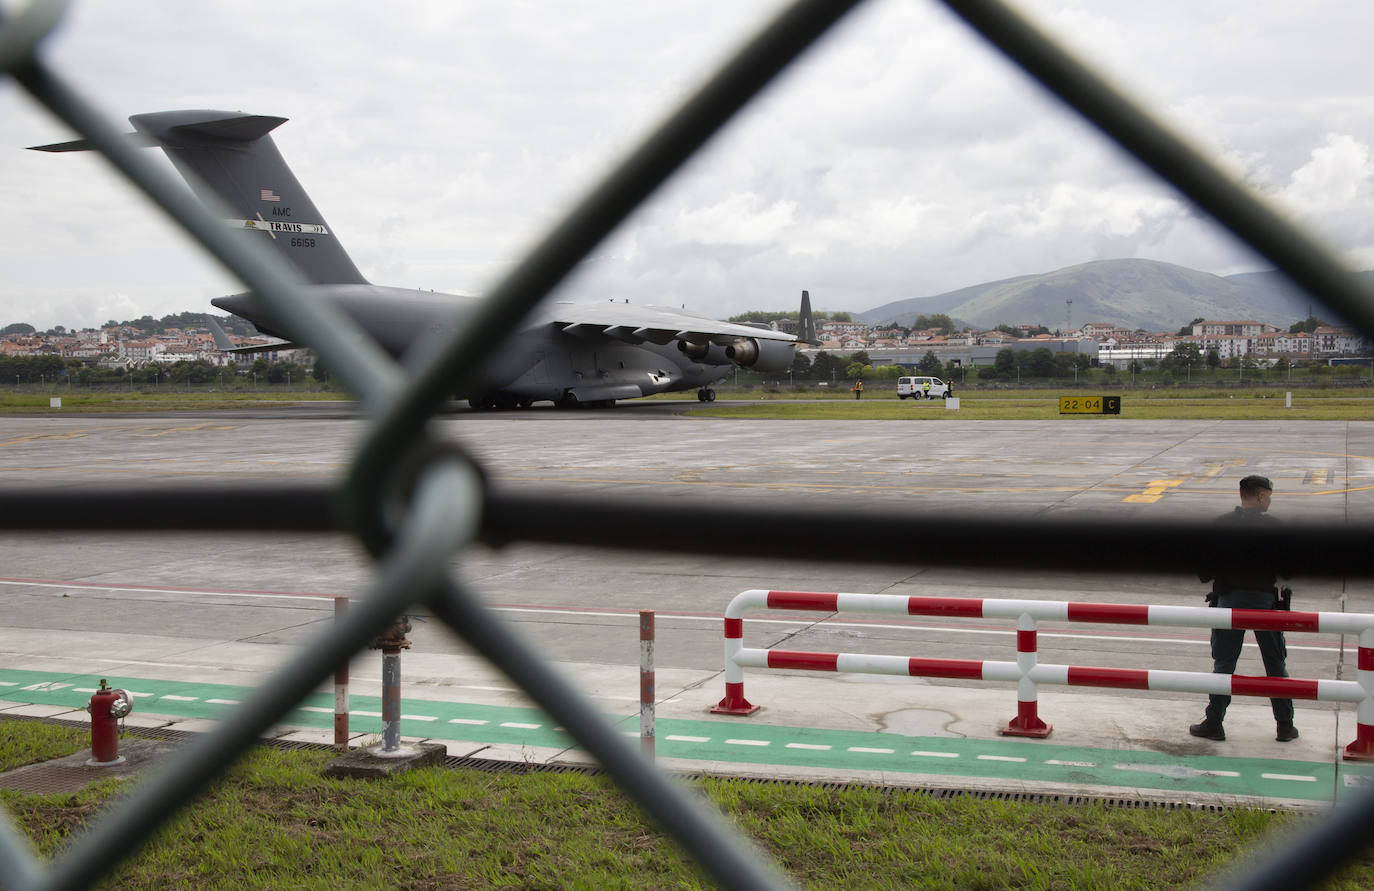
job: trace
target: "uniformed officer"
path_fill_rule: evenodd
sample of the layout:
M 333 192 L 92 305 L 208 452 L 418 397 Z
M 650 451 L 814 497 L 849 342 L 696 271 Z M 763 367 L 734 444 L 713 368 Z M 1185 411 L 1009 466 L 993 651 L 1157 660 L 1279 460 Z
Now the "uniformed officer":
M 1261 609 L 1280 608 L 1275 569 L 1271 566 L 1255 566 L 1249 569 L 1200 576 L 1201 581 L 1212 581 L 1213 591 L 1207 598 L 1209 604 L 1220 608 Z M 1239 482 L 1240 506 L 1218 518 L 1217 522 L 1264 526 L 1279 522 L 1267 514 L 1272 494 L 1272 482 L 1266 477 L 1251 474 Z M 1212 629 L 1211 646 L 1215 673 L 1233 675 L 1242 649 L 1245 631 L 1233 629 Z M 1285 640 L 1282 632 L 1255 630 L 1255 634 L 1267 677 L 1287 677 Z M 1220 741 L 1225 739 L 1223 724 L 1231 696 L 1212 694 L 1203 721 L 1190 726 L 1189 731 L 1193 736 Z M 1293 723 L 1294 709 L 1291 699 L 1272 698 L 1271 705 L 1277 727 L 1276 740 L 1286 742 L 1298 738 L 1299 734 Z

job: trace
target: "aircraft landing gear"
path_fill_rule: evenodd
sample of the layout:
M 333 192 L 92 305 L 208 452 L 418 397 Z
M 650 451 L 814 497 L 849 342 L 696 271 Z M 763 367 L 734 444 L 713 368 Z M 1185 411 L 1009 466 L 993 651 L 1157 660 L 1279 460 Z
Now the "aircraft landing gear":
M 470 408 L 483 411 L 502 410 L 510 410 L 518 407 L 523 408 L 532 404 L 532 400 L 519 400 L 513 397 L 499 394 L 489 393 L 479 398 L 469 399 L 468 404 Z
M 716 393 L 713 388 L 706 387 L 699 390 L 697 394 L 698 400 L 702 402 L 713 402 L 716 398 Z

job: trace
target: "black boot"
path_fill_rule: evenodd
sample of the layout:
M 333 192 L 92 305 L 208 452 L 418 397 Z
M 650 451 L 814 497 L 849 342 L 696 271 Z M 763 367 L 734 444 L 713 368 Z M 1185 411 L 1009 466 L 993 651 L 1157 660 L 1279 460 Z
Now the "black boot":
M 1279 722 L 1277 726 L 1276 740 L 1282 742 L 1287 742 L 1299 738 L 1299 733 L 1292 722 Z
M 1218 741 L 1224 741 L 1226 737 L 1223 727 L 1219 724 L 1214 724 L 1209 721 L 1205 720 L 1204 721 L 1190 726 L 1189 731 L 1192 736 Z M 1293 731 L 1295 735 L 1297 731 Z

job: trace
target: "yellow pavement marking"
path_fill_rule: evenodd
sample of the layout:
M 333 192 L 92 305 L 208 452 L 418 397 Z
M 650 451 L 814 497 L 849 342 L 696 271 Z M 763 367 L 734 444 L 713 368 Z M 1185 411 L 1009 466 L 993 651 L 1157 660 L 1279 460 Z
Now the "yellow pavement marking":
M 38 440 L 57 439 L 66 439 L 77 438 L 99 432 L 102 428 L 90 428 L 92 429 L 71 431 L 64 433 L 39 433 L 0 442 L 0 447 L 25 443 Z
M 200 431 L 225 431 L 238 429 L 243 425 L 218 425 L 206 423 L 196 425 L 177 427 L 146 426 L 125 428 L 109 427 L 81 429 L 59 433 L 55 432 L 37 433 L 0 442 L 0 447 L 22 444 L 42 440 L 58 440 L 79 438 L 101 433 L 129 433 L 139 436 L 162 436 L 170 433 Z
M 141 431 L 155 431 L 153 432 L 136 432 L 135 435 L 149 437 L 158 437 L 176 433 L 202 431 L 224 431 L 238 429 L 239 425 L 214 425 L 207 423 L 190 426 L 165 428 L 162 429 L 149 427 L 135 429 Z
M 1179 479 L 1175 480 L 1152 480 L 1143 492 L 1127 496 L 1121 501 L 1132 503 L 1155 503 L 1170 489 L 1182 484 L 1184 480 Z
M 1240 459 L 1216 463 L 1210 462 L 1205 465 L 1208 469 L 1200 474 L 1195 476 L 1199 479 L 1213 479 L 1229 468 L 1242 467 L 1249 463 L 1247 459 Z

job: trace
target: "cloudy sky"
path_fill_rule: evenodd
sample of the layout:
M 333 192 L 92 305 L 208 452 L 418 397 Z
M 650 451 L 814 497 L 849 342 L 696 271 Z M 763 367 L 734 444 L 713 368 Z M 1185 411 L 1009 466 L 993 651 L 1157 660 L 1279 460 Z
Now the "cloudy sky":
M 289 117 L 274 139 L 361 270 L 377 284 L 483 294 L 558 214 L 780 5 L 776 0 L 413 2 L 399 4 L 107 2 L 85 0 L 46 46 L 48 58 L 114 118 L 175 108 L 220 108 Z M 587 261 L 561 296 L 685 306 L 720 317 L 755 308 L 791 308 L 806 287 L 820 309 L 864 310 L 887 302 L 1104 258 L 1143 256 L 1222 274 L 1266 268 L 983 45 L 938 5 L 927 0 L 876 0 L 861 8 L 758 101 Z M 1374 27 L 1374 5 L 1362 2 L 1018 0 L 1020 6 L 1263 192 L 1322 233 L 1357 268 L 1374 267 L 1374 66 L 1366 49 Z M 21 148 L 72 136 L 11 81 L 0 82 L 0 321 L 80 327 L 149 314 L 207 310 L 209 299 L 240 288 L 95 156 L 30 153 Z

